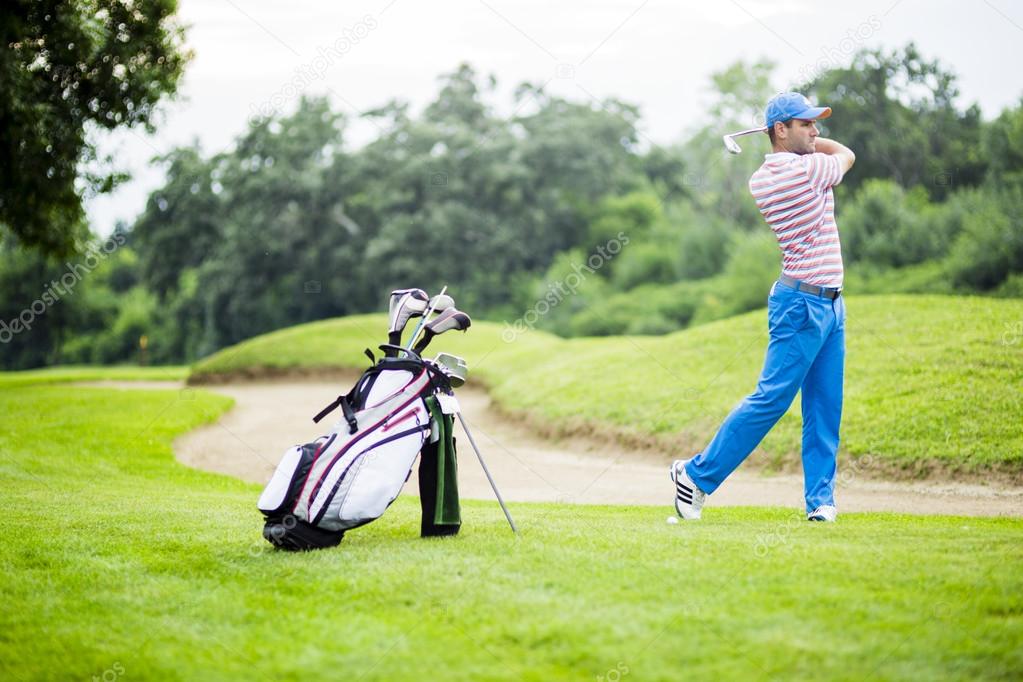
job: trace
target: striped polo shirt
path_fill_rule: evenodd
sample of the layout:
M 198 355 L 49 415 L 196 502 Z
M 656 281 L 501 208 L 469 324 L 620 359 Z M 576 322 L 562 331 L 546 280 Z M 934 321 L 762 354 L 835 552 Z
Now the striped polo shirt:
M 821 153 L 801 155 L 787 152 L 766 153 L 764 163 L 750 178 L 749 187 L 759 210 L 774 232 L 782 251 L 782 273 L 809 284 L 828 287 L 841 287 L 843 282 L 843 264 L 838 231 L 834 215 L 834 199 L 832 187 L 843 179 L 838 157 Z

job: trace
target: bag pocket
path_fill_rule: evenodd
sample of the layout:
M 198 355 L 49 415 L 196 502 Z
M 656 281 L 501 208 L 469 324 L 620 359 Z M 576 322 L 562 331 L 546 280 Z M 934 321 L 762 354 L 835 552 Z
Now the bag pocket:
M 257 502 L 257 507 L 264 515 L 271 517 L 289 513 L 306 478 L 316 454 L 327 441 L 327 437 L 322 437 L 311 443 L 293 447 L 284 454 L 273 475 Z
M 345 530 L 360 526 L 381 516 L 399 494 L 423 445 L 428 429 L 428 422 L 385 438 L 369 447 L 354 458 L 333 484 L 329 493 L 321 504 L 314 506 L 318 511 L 312 522 L 319 527 Z

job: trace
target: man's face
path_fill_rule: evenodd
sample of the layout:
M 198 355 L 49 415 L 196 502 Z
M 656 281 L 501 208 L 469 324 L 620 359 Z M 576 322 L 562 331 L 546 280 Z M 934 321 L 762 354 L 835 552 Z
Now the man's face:
M 819 131 L 814 120 L 793 119 L 790 126 L 776 127 L 776 135 L 781 147 L 790 152 L 802 155 L 815 153 L 815 140 L 819 135 Z

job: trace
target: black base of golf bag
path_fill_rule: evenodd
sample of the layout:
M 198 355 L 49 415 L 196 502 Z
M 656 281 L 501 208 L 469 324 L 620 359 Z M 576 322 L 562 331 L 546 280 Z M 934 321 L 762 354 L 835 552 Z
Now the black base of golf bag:
M 284 517 L 267 518 L 263 531 L 264 538 L 273 545 L 281 549 L 291 551 L 302 551 L 332 547 L 338 545 L 344 537 L 344 531 L 334 532 L 321 530 L 307 523 L 300 521 L 289 515 Z
M 401 358 L 383 358 L 363 374 L 351 391 L 329 405 L 314 418 L 316 422 L 339 407 L 343 416 L 328 433 L 313 442 L 288 449 L 256 505 L 265 516 L 264 537 L 279 549 L 302 550 L 336 546 L 345 532 L 379 518 L 396 498 L 407 479 L 417 456 L 431 440 L 444 435 L 444 424 L 450 425 L 450 416 L 441 414 L 433 394 L 451 391 L 448 376 L 416 355 Z M 451 521 L 451 515 L 436 514 L 430 520 Z M 434 459 L 433 487 L 437 490 L 437 465 Z M 457 518 L 457 491 L 455 487 L 455 509 Z M 449 529 L 450 523 L 437 524 Z

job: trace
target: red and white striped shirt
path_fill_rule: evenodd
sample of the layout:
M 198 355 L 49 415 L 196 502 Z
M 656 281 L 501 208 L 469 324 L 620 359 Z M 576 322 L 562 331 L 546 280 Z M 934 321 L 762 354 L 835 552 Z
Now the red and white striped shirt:
M 841 287 L 843 282 L 843 264 L 838 231 L 834 215 L 834 199 L 832 187 L 842 180 L 842 171 L 837 157 L 820 153 L 802 155 L 786 152 L 766 153 L 764 163 L 750 178 L 749 187 L 758 208 L 774 232 L 782 251 L 782 273 L 809 284 L 828 287 Z

